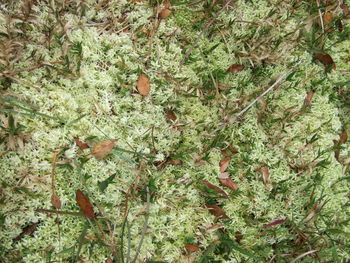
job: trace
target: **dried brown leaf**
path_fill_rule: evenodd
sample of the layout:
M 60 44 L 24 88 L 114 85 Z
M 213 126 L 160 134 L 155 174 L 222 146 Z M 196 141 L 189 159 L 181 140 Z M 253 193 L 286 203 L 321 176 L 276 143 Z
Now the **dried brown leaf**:
M 345 144 L 347 142 L 348 136 L 346 131 L 344 131 L 339 135 L 340 137 L 340 142 L 341 144 Z
M 59 197 L 56 193 L 53 193 L 51 197 L 51 203 L 54 208 L 59 209 L 61 208 L 61 201 Z
M 310 104 L 311 101 L 313 97 L 314 93 L 313 91 L 308 91 L 306 96 L 304 100 L 304 104 L 305 106 Z
M 323 16 L 323 21 L 324 25 L 327 25 L 332 21 L 333 17 L 332 13 L 330 12 L 325 12 L 325 14 Z
M 222 173 L 219 177 L 220 182 L 222 185 L 227 187 L 234 191 L 238 190 L 238 185 L 234 182 L 233 181 L 229 176 L 230 175 L 226 172 L 224 173 Z
M 230 162 L 230 158 L 224 158 L 226 159 L 222 159 L 219 163 L 220 171 L 221 173 L 225 172 L 228 167 Z
M 98 143 L 92 148 L 92 152 L 93 156 L 97 159 L 101 159 L 108 155 L 112 150 L 114 147 L 117 140 L 115 139 L 110 139 Z
M 166 118 L 169 120 L 176 121 L 177 118 L 173 110 L 169 109 L 167 109 L 166 112 Z
M 164 19 L 171 15 L 172 11 L 166 8 L 164 9 L 159 13 L 158 18 L 160 19 Z
M 332 67 L 335 71 L 336 67 L 335 64 L 332 58 L 329 54 L 315 53 L 312 55 L 318 60 L 325 66 L 327 67 L 328 66 L 332 66 Z
M 137 84 L 137 89 L 139 93 L 143 96 L 148 96 L 150 92 L 150 82 L 148 76 L 144 74 L 141 74 L 138 79 Z
M 187 252 L 191 253 L 195 252 L 199 249 L 199 245 L 195 244 L 186 244 L 184 245 Z
M 77 190 L 76 193 L 76 201 L 82 211 L 84 215 L 90 219 L 94 219 L 95 216 L 94 213 L 93 207 L 87 196 L 80 190 Z
M 263 181 L 265 186 L 269 184 L 270 180 L 270 176 L 269 169 L 267 166 L 262 166 L 260 169 L 263 177 Z
M 238 153 L 238 151 L 232 147 L 230 146 L 226 146 L 228 147 L 224 149 L 222 151 L 221 149 L 221 154 L 226 157 L 231 157 L 236 154 Z
M 208 188 L 215 191 L 220 194 L 227 196 L 227 194 L 224 190 L 217 186 L 207 181 L 203 181 L 203 184 Z
M 108 259 L 104 262 L 107 263 L 114 263 L 114 261 L 110 258 L 106 258 Z
M 236 64 L 232 64 L 227 70 L 227 72 L 232 73 L 236 73 L 241 71 L 245 68 L 244 65 Z
M 74 137 L 75 144 L 82 150 L 89 148 L 89 145 L 83 142 L 77 137 L 75 139 Z
M 29 225 L 22 229 L 24 230 L 17 236 L 12 240 L 15 242 L 21 240 L 24 236 L 28 235 L 32 235 L 36 230 L 37 226 L 39 223 L 33 223 Z
M 208 209 L 210 213 L 214 215 L 216 218 L 221 219 L 227 219 L 229 218 L 226 214 L 222 208 L 217 205 L 213 204 L 205 204 L 205 205 Z

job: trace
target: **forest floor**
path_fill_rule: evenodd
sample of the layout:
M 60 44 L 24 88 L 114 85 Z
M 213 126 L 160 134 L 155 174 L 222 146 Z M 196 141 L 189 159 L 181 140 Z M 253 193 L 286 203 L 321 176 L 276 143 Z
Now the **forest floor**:
M 168 1 L 157 0 L 23 0 L 0 2 L 0 262 L 91 262 L 95 263 L 178 262 L 344 262 L 350 259 L 350 145 L 347 137 L 350 131 L 350 2 L 339 0 L 207 0 Z

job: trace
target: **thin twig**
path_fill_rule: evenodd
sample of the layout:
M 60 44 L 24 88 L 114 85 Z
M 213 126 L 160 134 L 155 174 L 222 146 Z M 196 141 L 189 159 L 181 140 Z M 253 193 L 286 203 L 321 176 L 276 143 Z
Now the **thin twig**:
M 279 77 L 272 86 L 271 86 L 259 96 L 255 99 L 246 107 L 240 112 L 230 119 L 229 123 L 233 123 L 235 120 L 241 116 L 251 108 L 255 103 L 269 92 L 281 82 L 281 81 L 289 76 L 303 61 L 304 60 L 301 60 L 297 62 L 290 70 Z

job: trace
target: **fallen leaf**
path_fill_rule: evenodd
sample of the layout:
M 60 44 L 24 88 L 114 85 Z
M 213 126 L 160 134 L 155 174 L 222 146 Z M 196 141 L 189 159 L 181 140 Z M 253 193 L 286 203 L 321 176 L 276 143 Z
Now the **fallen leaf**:
M 270 180 L 270 176 L 269 169 L 267 166 L 263 166 L 262 168 L 261 166 L 261 170 L 260 168 L 263 177 L 263 181 L 265 186 L 269 184 Z
M 325 66 L 328 67 L 328 66 L 332 66 L 332 67 L 335 71 L 336 67 L 335 64 L 331 56 L 328 54 L 314 53 L 313 56 L 318 60 Z
M 232 147 L 230 146 L 226 146 L 228 147 L 224 149 L 222 151 L 221 149 L 221 154 L 226 157 L 231 157 L 236 154 L 238 153 L 238 151 Z
M 230 90 L 232 88 L 228 86 L 217 85 L 216 88 L 216 89 L 224 91 L 226 90 Z
M 56 193 L 53 193 L 51 197 L 51 203 L 54 208 L 59 209 L 61 208 L 61 201 L 59 197 Z
M 24 228 L 23 229 L 21 233 L 16 237 L 12 240 L 15 242 L 21 240 L 24 236 L 28 235 L 32 235 L 36 230 L 37 226 L 39 223 L 33 223 L 29 225 Z
M 210 213 L 214 215 L 216 218 L 221 219 L 227 219 L 229 218 L 226 214 L 222 208 L 217 205 L 213 204 L 205 204 L 205 205 L 208 209 Z
M 339 135 L 340 137 L 340 142 L 341 144 L 345 144 L 347 142 L 348 136 L 346 131 L 344 131 Z
M 333 17 L 332 13 L 330 12 L 325 12 L 324 16 L 323 14 L 323 19 L 324 25 L 327 25 L 332 21 Z
M 273 221 L 270 223 L 264 225 L 263 228 L 265 228 L 273 226 L 280 224 L 281 224 L 287 221 L 287 219 L 279 219 L 274 221 Z
M 173 121 L 176 121 L 177 118 L 173 110 L 169 109 L 167 109 L 166 112 L 166 118 Z
M 89 145 L 85 143 L 83 143 L 77 136 L 75 139 L 74 137 L 75 144 L 82 150 L 89 148 Z
M 137 89 L 139 93 L 143 96 L 148 96 L 150 91 L 150 82 L 148 76 L 144 74 L 141 74 L 138 79 L 137 84 Z
M 76 193 L 76 201 L 82 211 L 84 215 L 90 219 L 94 219 L 95 216 L 94 213 L 93 207 L 87 196 L 80 190 L 77 190 Z
M 186 244 L 184 245 L 187 252 L 191 253 L 195 252 L 199 249 L 199 245 L 193 244 Z
M 340 5 L 341 9 L 342 9 L 345 16 L 345 18 L 346 18 L 350 19 L 350 10 L 348 6 L 346 5 L 348 4 L 344 4 L 344 3 Z
M 97 159 L 101 159 L 108 155 L 112 150 L 114 147 L 117 140 L 115 139 L 110 139 L 98 143 L 92 148 L 92 152 L 93 156 Z
M 244 65 L 236 64 L 232 64 L 227 70 L 227 72 L 232 73 L 236 73 L 241 71 L 245 68 Z
M 110 258 L 106 258 L 108 259 L 104 262 L 107 263 L 114 263 L 114 261 Z
M 235 234 L 235 240 L 239 245 L 240 243 L 243 238 L 243 236 L 241 232 L 240 231 L 236 231 Z
M 159 13 L 158 18 L 160 19 L 164 19 L 171 15 L 172 11 L 166 8 L 164 9 Z
M 230 162 L 230 158 L 224 158 L 226 159 L 222 159 L 219 163 L 220 171 L 221 173 L 225 172 L 228 167 Z
M 304 104 L 305 106 L 310 104 L 311 101 L 313 97 L 314 93 L 313 91 L 308 91 L 306 96 L 304 100 Z
M 180 165 L 184 162 L 181 160 L 177 159 L 173 159 L 169 158 L 168 160 L 167 158 L 166 164 L 179 165 Z
M 226 172 L 222 173 L 219 177 L 220 182 L 222 185 L 227 187 L 234 191 L 238 190 L 238 185 L 234 182 L 233 181 L 229 176 L 230 175 Z
M 208 188 L 215 191 L 220 194 L 227 196 L 227 194 L 224 190 L 217 186 L 207 181 L 203 181 L 203 184 Z

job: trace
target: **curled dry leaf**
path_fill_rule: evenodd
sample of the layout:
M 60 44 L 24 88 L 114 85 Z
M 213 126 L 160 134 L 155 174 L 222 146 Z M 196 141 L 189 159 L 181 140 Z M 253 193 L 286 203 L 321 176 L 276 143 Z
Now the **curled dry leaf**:
M 110 258 L 106 258 L 108 259 L 104 262 L 107 263 L 114 263 L 114 261 Z
M 208 188 L 215 191 L 220 194 L 227 196 L 227 194 L 224 190 L 217 186 L 212 184 L 211 183 L 207 181 L 203 181 L 203 184 Z
M 348 136 L 346 131 L 344 131 L 339 135 L 340 137 L 340 141 L 338 141 L 342 144 L 345 144 L 347 142 Z
M 232 64 L 227 70 L 227 72 L 232 73 L 236 73 L 241 71 L 245 68 L 244 65 L 236 64 Z
M 150 82 L 148 76 L 144 74 L 141 74 L 138 79 L 137 84 L 137 89 L 139 93 L 143 96 L 148 96 L 150 91 Z
M 310 104 L 311 101 L 313 97 L 314 93 L 313 91 L 308 91 L 306 96 L 304 100 L 304 104 L 305 106 Z
M 74 137 L 75 144 L 82 150 L 89 148 L 89 145 L 85 143 L 83 143 L 77 136 L 75 139 Z
M 205 204 L 205 205 L 208 209 L 210 213 L 214 215 L 216 218 L 221 219 L 227 219 L 229 218 L 226 214 L 222 208 L 217 205 L 213 204 Z
M 164 19 L 171 15 L 172 11 L 166 8 L 164 9 L 159 13 L 158 18 L 160 19 Z
M 332 21 L 333 17 L 332 13 L 328 11 L 329 12 L 325 12 L 324 16 L 323 14 L 323 19 L 324 25 L 327 25 Z
M 222 185 L 227 187 L 234 191 L 238 190 L 238 185 L 234 182 L 233 181 L 229 176 L 230 175 L 226 172 L 222 173 L 219 177 L 220 182 Z
M 195 252 L 199 249 L 199 245 L 195 244 L 185 244 L 184 246 L 187 252 L 191 253 Z
M 176 121 L 177 118 L 173 110 L 169 109 L 167 109 L 166 112 L 166 118 L 169 120 Z
M 265 186 L 269 184 L 270 180 L 270 176 L 269 169 L 267 166 L 263 166 L 262 168 L 261 166 L 261 170 L 260 168 L 263 177 L 263 181 Z
M 51 197 L 51 203 L 54 208 L 59 209 L 61 208 L 61 201 L 59 197 L 56 193 L 53 193 Z
M 329 54 L 315 53 L 312 55 L 325 66 L 328 67 L 328 66 L 332 66 L 332 67 L 335 71 L 336 67 L 335 64 L 332 58 Z
M 76 193 L 76 201 L 78 205 L 82 211 L 84 215 L 90 219 L 94 219 L 95 216 L 94 213 L 93 207 L 90 201 L 86 195 L 80 190 L 77 190 Z
M 224 158 L 226 159 L 222 159 L 219 163 L 220 171 L 221 173 L 225 172 L 228 167 L 230 162 L 230 158 Z
M 112 150 L 114 147 L 117 140 L 115 139 L 110 139 L 98 143 L 92 148 L 92 152 L 93 156 L 97 159 L 101 159 L 108 155 Z

